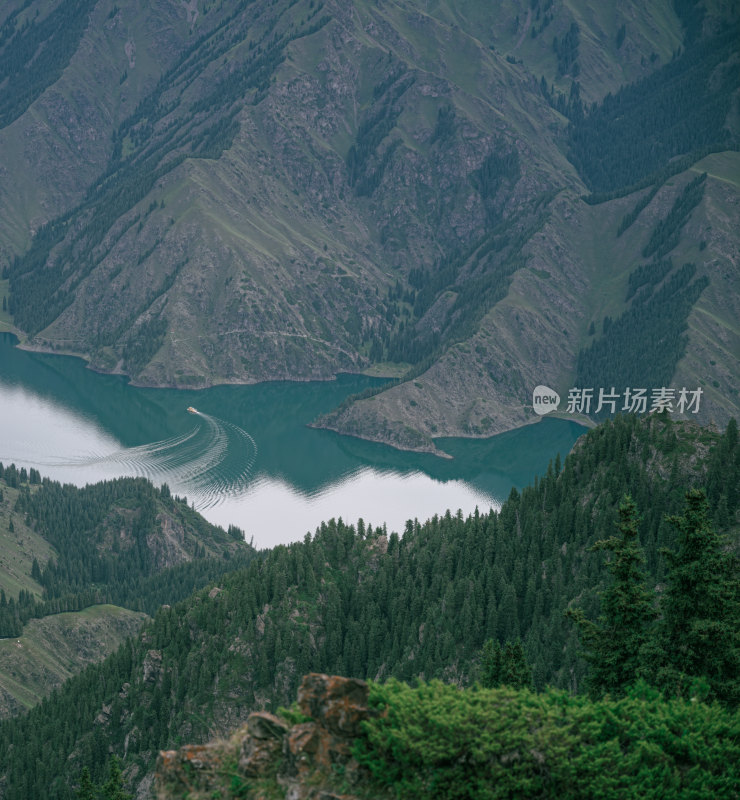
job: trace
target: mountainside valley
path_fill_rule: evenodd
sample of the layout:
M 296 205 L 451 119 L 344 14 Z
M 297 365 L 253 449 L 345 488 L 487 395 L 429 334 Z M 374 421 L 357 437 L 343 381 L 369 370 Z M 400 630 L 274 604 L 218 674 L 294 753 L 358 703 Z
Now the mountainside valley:
M 730 547 L 724 556 L 734 594 L 726 597 L 722 619 L 701 623 L 720 626 L 710 639 L 726 643 L 728 666 L 702 667 L 702 698 L 720 698 L 731 710 L 736 704 L 740 622 L 736 588 L 740 493 L 740 445 L 734 421 L 723 434 L 662 415 L 620 417 L 587 433 L 563 462 L 558 458 L 543 477 L 522 492 L 514 490 L 500 512 L 446 515 L 425 522 L 409 521 L 403 534 L 332 520 L 297 544 L 276 547 L 229 574 L 203 572 L 195 594 L 174 603 L 181 582 L 156 581 L 163 594 L 172 597 L 140 632 L 99 665 L 89 666 L 24 715 L 0 724 L 0 796 L 4 798 L 72 798 L 83 766 L 102 784 L 111 752 L 120 757 L 126 782 L 142 799 L 150 795 L 157 751 L 188 742 L 200 744 L 243 725 L 251 712 L 291 703 L 304 673 L 315 671 L 382 680 L 440 679 L 464 687 L 485 676 L 486 641 L 498 642 L 526 654 L 528 676 L 513 685 L 583 692 L 588 674 L 575 624 L 564 612 L 577 606 L 592 620 L 598 614 L 600 593 L 608 583 L 605 559 L 591 545 L 613 534 L 620 499 L 629 492 L 637 507 L 649 603 L 654 604 L 670 580 L 670 562 L 661 549 L 676 550 L 680 530 L 665 514 L 682 514 L 687 488 L 705 485 L 708 518 Z M 117 603 L 143 607 L 145 579 L 127 600 L 117 595 Z M 29 521 L 35 520 L 43 503 L 31 503 Z M 726 567 L 713 567 L 717 581 Z M 91 492 L 111 492 L 103 483 Z M 31 501 L 45 490 L 30 491 Z
M 435 437 L 487 436 L 535 421 L 531 391 L 542 383 L 566 397 L 570 387 L 701 387 L 704 393 L 696 420 L 724 424 L 739 408 L 738 206 L 740 202 L 738 13 L 732 4 L 677 2 L 599 6 L 580 0 L 508 0 L 494 11 L 483 2 L 383 3 L 301 0 L 138 4 L 83 0 L 73 4 L 17 0 L 0 10 L 0 261 L 5 324 L 29 347 L 83 355 L 97 370 L 123 372 L 141 385 L 189 387 L 279 379 L 320 379 L 365 370 L 398 380 L 370 397 L 354 398 L 315 424 L 408 449 L 436 452 Z
M 4 0 L 0 5 L 0 800 L 740 800 L 740 3 L 723 0 L 146 0 Z

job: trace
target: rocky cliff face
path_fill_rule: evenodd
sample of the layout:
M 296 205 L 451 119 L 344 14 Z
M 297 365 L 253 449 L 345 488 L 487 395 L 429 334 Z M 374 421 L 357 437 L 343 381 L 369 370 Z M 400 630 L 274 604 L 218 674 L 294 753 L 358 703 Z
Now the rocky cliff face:
M 224 797 L 281 798 L 292 800 L 355 800 L 354 786 L 360 791 L 364 775 L 352 754 L 352 745 L 361 728 L 361 724 L 372 713 L 368 706 L 368 686 L 363 680 L 313 673 L 304 677 L 298 692 L 298 708 L 305 721 L 289 724 L 285 720 L 266 712 L 253 712 L 246 724 L 227 740 L 161 752 L 157 764 L 155 783 L 157 800 L 175 800 L 186 796 L 191 800 L 216 796 Z

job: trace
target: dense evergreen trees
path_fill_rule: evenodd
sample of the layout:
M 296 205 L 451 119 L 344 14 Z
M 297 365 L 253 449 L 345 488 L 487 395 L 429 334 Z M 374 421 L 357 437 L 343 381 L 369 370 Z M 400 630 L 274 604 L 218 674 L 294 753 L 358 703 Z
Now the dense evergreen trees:
M 665 551 L 669 569 L 660 605 L 661 613 L 653 646 L 648 652 L 645 673 L 654 684 L 675 696 L 697 691 L 704 696 L 735 707 L 740 701 L 740 563 L 736 554 L 727 549 L 727 540 L 716 532 L 711 521 L 705 492 L 696 489 L 687 492 L 684 514 L 672 516 L 669 520 L 678 533 L 676 547 Z M 703 692 L 699 687 L 703 681 L 707 684 Z
M 43 566 L 34 558 L 30 575 L 44 588 L 41 600 L 25 589 L 16 597 L 0 597 L 0 637 L 19 636 L 28 619 L 66 611 L 78 611 L 90 605 L 107 602 L 153 614 L 162 603 L 177 602 L 226 571 L 248 563 L 255 553 L 233 530 L 229 533 L 208 523 L 182 500 L 172 496 L 167 487 L 157 488 L 144 479 L 123 478 L 79 488 L 40 478 L 39 471 L 0 465 L 0 482 L 20 489 L 13 512 L 22 515 L 54 548 L 56 556 Z M 167 549 L 162 541 L 162 519 L 167 519 L 183 536 L 182 546 L 187 557 L 183 563 L 168 563 Z
M 557 36 L 553 38 L 553 48 L 557 57 L 557 68 L 558 76 L 563 76 L 570 73 L 575 79 L 580 73 L 580 68 L 577 61 L 580 41 L 580 31 L 577 23 L 573 22 L 565 35 L 559 40 Z
M 653 256 L 656 258 L 660 258 L 668 254 L 678 243 L 681 229 L 688 219 L 692 211 L 701 201 L 703 196 L 707 174 L 703 173 L 686 185 L 681 193 L 676 199 L 667 217 L 659 222 L 654 228 L 649 241 L 643 250 L 643 257 Z
M 480 683 L 485 688 L 493 688 L 504 685 L 516 688 L 530 688 L 532 684 L 532 674 L 520 638 L 513 643 L 509 641 L 502 647 L 499 641 L 490 639 L 485 642 L 481 655 L 480 676 Z
M 645 587 L 646 578 L 642 567 L 644 559 L 639 542 L 637 509 L 631 498 L 626 495 L 619 509 L 619 535 L 598 542 L 592 546 L 591 551 L 603 550 L 614 554 L 608 568 L 613 580 L 601 596 L 601 615 L 597 624 L 586 620 L 581 611 L 573 610 L 568 613 L 579 625 L 587 649 L 584 655 L 589 664 L 588 684 L 593 695 L 598 696 L 607 693 L 616 696 L 622 694 L 637 678 L 641 655 L 648 638 L 648 628 L 655 616 L 652 604 L 652 597 Z
M 740 715 L 718 707 L 684 700 L 664 701 L 643 683 L 619 700 L 594 701 L 550 688 L 537 694 L 509 688 L 465 690 L 436 681 L 412 687 L 393 681 L 383 685 L 371 685 L 371 704 L 380 712 L 367 723 L 365 735 L 355 744 L 355 755 L 371 773 L 376 796 L 405 800 L 528 800 L 532 798 L 633 800 L 638 799 L 735 798 L 740 777 L 740 747 L 737 737 Z
M 703 490 L 693 489 L 686 494 L 686 506 L 682 515 L 671 516 L 668 520 L 678 531 L 677 550 L 663 550 L 668 562 L 668 572 L 659 605 L 646 589 L 646 577 L 640 568 L 644 560 L 639 543 L 635 505 L 628 497 L 620 508 L 620 536 L 596 544 L 594 549 L 606 549 L 614 552 L 614 561 L 608 566 L 614 578 L 601 597 L 601 614 L 598 624 L 586 620 L 580 611 L 570 611 L 569 615 L 579 624 L 587 648 L 586 657 L 591 667 L 588 680 L 593 694 L 619 696 L 641 676 L 671 696 L 695 695 L 736 707 L 740 699 L 740 562 L 736 554 L 725 549 L 725 540 L 715 532 L 709 518 L 706 496 Z
M 80 778 L 80 784 L 76 791 L 76 800 L 96 800 L 97 796 L 97 789 L 91 779 L 89 770 L 86 765 L 82 770 Z
M 407 73 L 403 64 L 399 64 L 386 79 L 375 86 L 373 90 L 374 103 L 359 125 L 354 140 L 347 153 L 346 162 L 349 183 L 354 189 L 358 196 L 370 196 L 379 185 L 385 170 L 396 147 L 400 144 L 400 140 L 389 143 L 381 154 L 379 150 L 381 144 L 391 132 L 402 111 L 402 107 L 398 102 L 401 97 L 414 84 L 414 76 Z
M 513 493 L 498 513 L 447 514 L 424 523 L 409 522 L 402 536 L 333 520 L 300 543 L 273 549 L 266 557 L 220 579 L 217 593 L 205 589 L 181 604 L 160 610 L 146 632 L 102 664 L 85 671 L 24 717 L 0 725 L 0 771 L 8 777 L 8 800 L 39 796 L 40 787 L 55 786 L 46 796 L 69 799 L 82 765 L 88 765 L 94 782 L 104 782 L 109 749 L 126 756 L 126 762 L 148 770 L 156 749 L 174 744 L 181 735 L 193 742 L 211 737 L 211 720 L 230 720 L 231 728 L 254 706 L 290 703 L 301 675 L 313 670 L 381 679 L 393 676 L 408 681 L 420 675 L 466 682 L 481 676 L 482 652 L 514 652 L 518 635 L 537 690 L 549 683 L 570 690 L 582 690 L 588 666 L 581 661 L 575 627 L 564 614 L 572 604 L 582 608 L 586 619 L 598 618 L 600 589 L 608 594 L 611 578 L 625 574 L 634 590 L 634 515 L 622 520 L 625 530 L 606 551 L 614 554 L 614 575 L 602 567 L 602 549 L 590 549 L 611 536 L 619 499 L 629 493 L 643 514 L 640 529 L 647 589 L 668 583 L 670 571 L 659 551 L 663 546 L 679 552 L 679 531 L 665 521 L 665 514 L 681 514 L 684 500 L 678 487 L 712 476 L 714 487 L 708 513 L 716 526 L 720 508 L 728 521 L 721 531 L 736 531 L 740 461 L 736 425 L 719 435 L 659 416 L 620 417 L 589 432 L 562 465 L 553 465 L 535 485 Z M 491 681 L 512 681 L 496 671 L 494 654 Z M 629 635 L 621 637 L 628 651 L 632 646 Z M 614 614 L 622 613 L 616 595 Z M 723 469 L 714 467 L 721 452 Z
M 603 335 L 579 352 L 576 367 L 576 385 L 580 387 L 608 390 L 613 386 L 619 395 L 629 388 L 657 389 L 670 386 L 678 362 L 684 353 L 688 339 L 685 332 L 689 315 L 695 303 L 709 283 L 709 279 L 704 275 L 695 279 L 696 265 L 688 263 L 676 270 L 656 289 L 662 277 L 671 266 L 670 261 L 664 261 L 637 268 L 630 277 L 629 291 L 635 291 L 631 304 L 623 314 L 615 320 L 605 318 Z
M 110 758 L 108 780 L 101 786 L 96 786 L 91 779 L 89 769 L 85 766 L 82 770 L 79 783 L 75 794 L 76 800 L 132 800 L 132 795 L 125 791 L 123 784 L 123 776 L 118 758 L 114 755 Z
M 740 65 L 732 58 L 740 30 L 736 24 L 727 26 L 715 36 L 704 39 L 692 37 L 687 47 L 668 64 L 640 81 L 623 87 L 581 113 L 570 111 L 569 157 L 593 192 L 608 193 L 636 185 L 646 177 L 661 170 L 673 157 L 721 144 L 724 148 L 738 147 L 724 127 L 733 94 L 740 84 Z

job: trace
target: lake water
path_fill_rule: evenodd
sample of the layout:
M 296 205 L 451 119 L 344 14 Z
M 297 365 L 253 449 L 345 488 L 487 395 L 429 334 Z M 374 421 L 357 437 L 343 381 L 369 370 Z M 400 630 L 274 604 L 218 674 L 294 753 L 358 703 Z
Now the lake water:
M 239 525 L 258 548 L 299 540 L 322 521 L 334 517 L 402 530 L 407 519 L 425 519 L 450 509 L 466 512 L 498 506 L 511 490 L 529 484 L 559 452 L 564 457 L 584 428 L 570 421 L 551 419 L 485 440 L 445 439 L 438 443 L 453 459 L 398 451 L 390 447 L 307 427 L 308 423 L 352 394 L 379 381 L 362 376 L 343 376 L 328 382 L 273 382 L 248 386 L 221 386 L 199 391 L 132 388 L 123 377 L 97 374 L 76 358 L 25 352 L 14 347 L 15 337 L 0 333 L 0 463 L 37 468 L 44 476 L 78 485 L 122 475 L 142 475 L 183 495 L 209 520 L 222 526 Z M 198 414 L 187 413 L 189 405 L 198 409 Z

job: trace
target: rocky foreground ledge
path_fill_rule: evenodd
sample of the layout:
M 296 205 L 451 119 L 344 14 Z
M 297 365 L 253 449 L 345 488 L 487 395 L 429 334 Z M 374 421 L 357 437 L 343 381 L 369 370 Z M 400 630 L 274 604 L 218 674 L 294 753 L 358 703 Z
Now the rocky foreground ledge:
M 368 706 L 368 685 L 363 680 L 313 673 L 304 677 L 298 692 L 299 721 L 292 725 L 268 712 L 253 712 L 246 724 L 226 740 L 161 752 L 157 762 L 155 788 L 157 800 L 204 800 L 208 798 L 246 797 L 255 800 L 282 798 L 289 800 L 356 800 L 365 794 L 358 790 L 367 776 L 352 755 L 352 746 L 361 729 L 361 723 L 373 713 Z
M 257 712 L 229 740 L 162 753 L 158 762 L 156 788 L 158 800 L 426 800 L 469 797 L 508 800 L 591 800 L 595 797 L 628 800 L 638 797 L 680 800 L 690 797 L 740 800 L 740 711 L 692 697 L 669 699 L 641 680 L 622 697 L 597 700 L 550 687 L 538 693 L 509 686 L 463 688 L 435 680 L 412 687 L 391 679 L 384 684 L 312 673 L 303 679 L 296 705 L 275 715 Z

